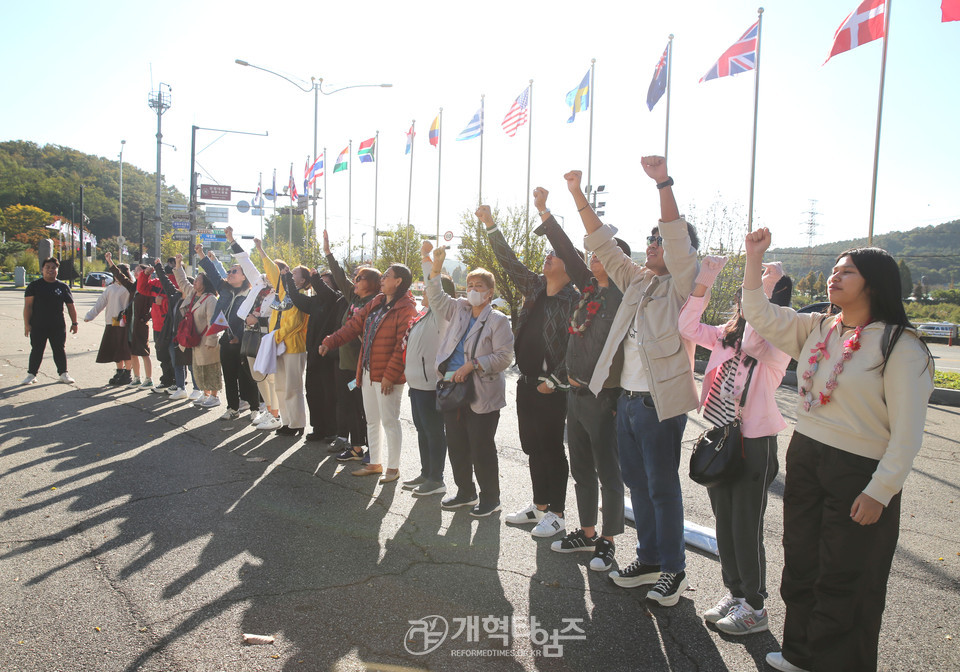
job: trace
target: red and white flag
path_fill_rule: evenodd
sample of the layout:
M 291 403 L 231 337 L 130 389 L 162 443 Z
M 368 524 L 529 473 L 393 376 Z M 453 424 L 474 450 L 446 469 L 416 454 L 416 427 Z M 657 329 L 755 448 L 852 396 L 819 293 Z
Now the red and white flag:
M 214 335 L 228 329 L 229 325 L 223 311 L 220 311 L 217 316 L 210 325 L 204 334 L 206 336 Z
M 941 6 L 942 14 L 942 22 L 956 21 L 960 21 L 960 0 L 942 0 Z
M 834 56 L 880 38 L 884 38 L 884 22 L 885 0 L 863 0 L 859 6 L 847 16 L 836 32 L 834 42 L 830 53 L 824 64 Z

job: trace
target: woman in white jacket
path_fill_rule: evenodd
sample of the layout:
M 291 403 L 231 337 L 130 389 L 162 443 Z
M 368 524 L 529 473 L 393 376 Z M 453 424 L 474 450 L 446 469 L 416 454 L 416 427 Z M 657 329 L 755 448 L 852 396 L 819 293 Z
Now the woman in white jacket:
M 131 318 L 128 311 L 131 301 L 130 292 L 117 281 L 106 287 L 96 303 L 84 317 L 84 322 L 90 322 L 103 311 L 105 318 L 105 326 L 96 360 L 97 363 L 116 362 L 116 374 L 108 382 L 112 385 L 125 385 L 131 383 L 131 353 L 128 332 L 129 327 L 127 320 Z M 126 264 L 120 264 L 117 268 L 119 273 L 125 273 L 129 279 L 129 271 Z
M 501 510 L 498 460 L 495 438 L 501 408 L 505 406 L 505 370 L 513 360 L 514 337 L 508 318 L 490 307 L 496 286 L 492 274 L 484 269 L 476 269 L 467 274 L 468 299 L 452 299 L 442 291 L 440 275 L 445 257 L 445 248 L 439 247 L 431 260 L 432 244 L 426 241 L 421 249 L 427 296 L 433 310 L 448 321 L 448 327 L 439 344 L 435 365 L 440 373 L 448 373 L 455 382 L 462 382 L 469 377 L 473 378 L 474 395 L 469 407 L 446 412 L 444 419 L 450 461 L 458 493 L 443 500 L 441 506 L 448 509 L 471 506 L 471 516 L 484 517 Z M 479 499 L 472 479 L 475 472 L 480 491 Z

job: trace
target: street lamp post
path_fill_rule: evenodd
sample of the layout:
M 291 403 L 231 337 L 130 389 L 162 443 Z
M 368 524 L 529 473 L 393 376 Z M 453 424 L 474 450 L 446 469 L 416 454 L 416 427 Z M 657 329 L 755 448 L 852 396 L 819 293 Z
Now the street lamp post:
M 366 232 L 362 232 L 361 237 L 361 264 L 365 263 L 365 238 Z
M 123 212 L 123 164 L 122 159 L 124 146 L 126 142 L 124 138 L 121 142 L 121 147 L 119 155 L 119 169 L 120 173 L 119 178 L 119 210 L 118 253 L 118 262 L 122 262 L 122 256 L 123 236 L 122 232 Z
M 242 66 L 251 67 L 279 77 L 289 82 L 302 91 L 307 92 L 313 91 L 315 100 L 314 109 L 313 150 L 311 161 L 315 161 L 317 157 L 318 131 L 318 106 L 319 94 L 330 95 L 346 89 L 372 87 L 389 88 L 393 85 L 389 83 L 373 84 L 361 84 L 351 85 L 328 91 L 322 89 L 323 78 L 318 78 L 311 76 L 310 86 L 305 86 L 300 82 L 295 81 L 286 76 L 263 67 L 255 65 L 241 59 L 235 59 L 235 63 Z M 315 182 L 313 188 L 313 200 L 312 213 L 313 223 L 317 228 L 317 187 Z M 326 228 L 326 221 L 324 221 L 324 231 Z M 315 234 L 319 239 L 318 230 Z

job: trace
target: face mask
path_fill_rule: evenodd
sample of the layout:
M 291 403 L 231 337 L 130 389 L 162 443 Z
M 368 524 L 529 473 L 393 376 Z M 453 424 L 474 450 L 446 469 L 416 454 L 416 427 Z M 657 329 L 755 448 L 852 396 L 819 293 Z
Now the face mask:
M 485 302 L 486 298 L 486 292 L 479 292 L 475 290 L 470 290 L 467 294 L 467 298 L 470 304 L 474 306 L 480 306 Z

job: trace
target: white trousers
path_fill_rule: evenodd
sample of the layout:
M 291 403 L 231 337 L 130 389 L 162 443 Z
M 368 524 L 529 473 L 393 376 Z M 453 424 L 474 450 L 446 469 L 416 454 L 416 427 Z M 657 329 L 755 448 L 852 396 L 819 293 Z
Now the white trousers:
M 269 374 L 262 380 L 257 382 L 258 389 L 262 400 L 266 403 L 269 408 L 279 410 L 279 402 L 276 391 L 275 380 L 275 374 Z M 251 357 L 247 357 L 251 372 L 254 372 L 254 368 L 255 358 Z
M 401 401 L 403 396 L 403 384 L 395 384 L 389 396 L 382 394 L 380 382 L 371 382 L 370 372 L 365 370 L 362 375 L 362 383 L 361 388 L 367 424 L 367 435 L 371 464 L 382 464 L 388 469 L 398 469 L 400 463 L 402 432 L 399 418 Z M 381 432 L 381 425 L 386 438 L 386 461 L 382 460 L 383 454 Z
M 306 423 L 306 410 L 304 390 L 304 375 L 307 354 L 303 353 L 286 353 L 278 357 L 275 381 L 276 394 L 279 400 L 280 413 L 283 424 L 294 429 L 304 428 Z

